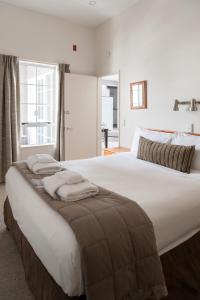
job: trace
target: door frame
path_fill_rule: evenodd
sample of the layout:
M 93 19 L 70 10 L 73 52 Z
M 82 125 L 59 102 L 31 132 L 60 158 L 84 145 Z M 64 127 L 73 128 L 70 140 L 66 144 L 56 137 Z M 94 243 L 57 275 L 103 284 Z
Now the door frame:
M 121 140 L 121 133 L 120 135 L 121 127 L 121 106 L 120 95 L 121 95 L 120 91 L 121 83 L 120 85 L 121 80 L 120 75 L 120 70 L 117 71 L 112 73 L 107 73 L 102 75 L 98 75 L 97 79 L 98 81 L 98 88 L 97 86 L 98 93 L 97 102 L 98 100 L 97 107 L 97 149 L 97 155 L 100 156 L 102 155 L 102 135 L 101 131 L 102 113 L 102 78 L 106 76 L 118 75 L 118 121 L 119 139 L 119 146 L 120 148 Z

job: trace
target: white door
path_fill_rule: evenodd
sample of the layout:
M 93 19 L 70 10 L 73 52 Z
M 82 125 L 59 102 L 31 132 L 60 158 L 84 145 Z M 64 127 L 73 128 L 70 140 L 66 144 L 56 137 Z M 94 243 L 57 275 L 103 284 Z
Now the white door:
M 65 159 L 68 160 L 81 159 L 93 157 L 97 155 L 97 87 L 97 78 L 93 76 L 80 75 L 76 74 L 65 74 Z

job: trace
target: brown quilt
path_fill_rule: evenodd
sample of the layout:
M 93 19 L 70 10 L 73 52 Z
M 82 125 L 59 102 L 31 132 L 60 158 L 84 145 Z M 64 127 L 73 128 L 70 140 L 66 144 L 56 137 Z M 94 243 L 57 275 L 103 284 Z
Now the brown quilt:
M 159 299 L 168 294 L 167 291 L 160 261 L 157 251 L 153 226 L 148 217 L 136 202 L 104 189 L 100 188 L 98 195 L 82 200 L 72 202 L 68 202 L 52 199 L 44 189 L 41 183 L 41 179 L 46 176 L 33 174 L 27 167 L 25 162 L 20 162 L 15 164 L 16 167 L 24 177 L 38 193 L 44 201 L 60 214 L 69 224 L 73 230 L 80 246 L 82 259 L 82 269 L 86 295 L 88 300 L 132 300 Z

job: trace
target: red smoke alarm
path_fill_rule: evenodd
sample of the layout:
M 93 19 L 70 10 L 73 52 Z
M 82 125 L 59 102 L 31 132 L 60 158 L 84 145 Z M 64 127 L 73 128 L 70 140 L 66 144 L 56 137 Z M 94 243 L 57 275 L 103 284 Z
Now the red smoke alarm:
M 76 52 L 77 50 L 77 45 L 74 44 L 73 47 L 73 51 Z

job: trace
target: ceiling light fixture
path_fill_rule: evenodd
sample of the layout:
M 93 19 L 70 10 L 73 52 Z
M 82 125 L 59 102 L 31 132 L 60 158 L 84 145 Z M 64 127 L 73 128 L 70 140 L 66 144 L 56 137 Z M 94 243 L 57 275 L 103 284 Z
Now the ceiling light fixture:
M 96 0 L 90 0 L 89 3 L 90 6 L 95 6 L 96 4 Z

